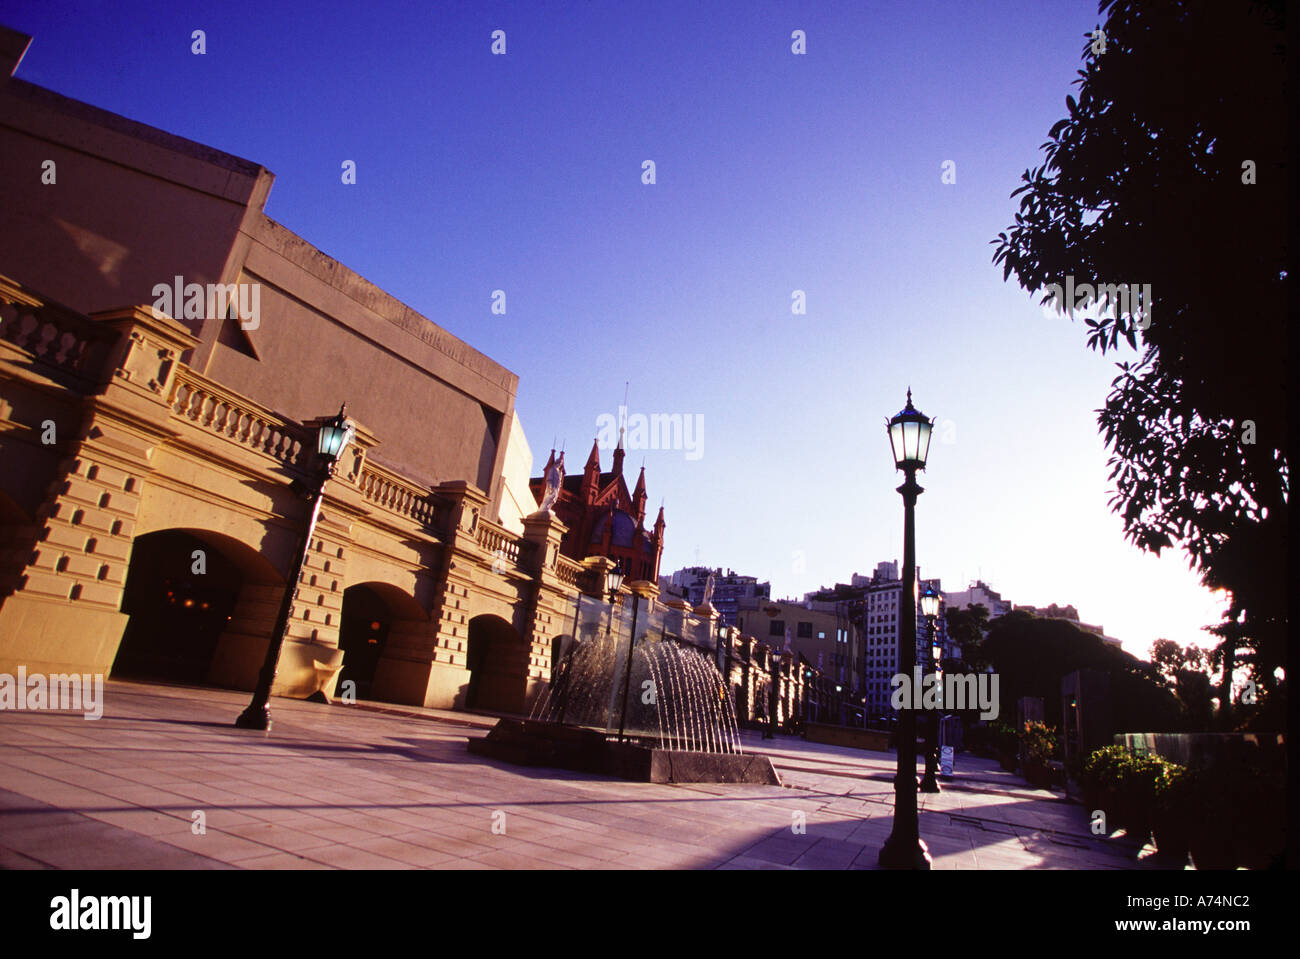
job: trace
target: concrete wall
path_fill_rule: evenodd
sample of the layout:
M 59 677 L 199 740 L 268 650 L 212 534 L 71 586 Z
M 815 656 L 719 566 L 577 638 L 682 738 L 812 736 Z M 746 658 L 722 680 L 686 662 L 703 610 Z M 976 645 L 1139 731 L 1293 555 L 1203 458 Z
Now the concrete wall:
M 0 232 L 0 270 L 82 313 L 154 301 L 153 285 L 178 273 L 199 283 L 219 282 L 236 271 L 227 265 L 237 233 L 250 208 L 258 211 L 271 184 L 271 175 L 254 163 L 212 151 L 9 77 L 0 74 L 0 209 L 5 210 L 5 229 Z M 42 183 L 43 163 L 54 160 L 54 184 Z
M 529 487 L 529 481 L 532 475 L 533 455 L 516 414 L 514 416 L 504 464 L 503 487 L 501 499 L 500 522 L 506 528 L 517 534 L 523 534 L 523 518 L 535 512 L 538 504 Z
M 889 751 L 889 733 L 842 726 L 810 722 L 804 724 L 804 738 L 809 742 L 879 751 Z
M 499 513 L 518 377 L 263 214 L 274 177 L 260 165 L 67 98 L 8 75 L 26 38 L 0 27 L 0 209 L 5 211 L 5 229 L 0 230 L 0 272 L 81 313 L 157 302 L 155 287 L 181 276 L 185 283 L 258 284 L 260 309 L 255 329 L 219 315 L 180 319 L 199 342 L 183 358 L 192 369 L 285 416 L 299 422 L 334 413 L 345 399 L 356 419 L 386 426 L 374 459 L 426 486 L 464 478 L 487 493 L 490 518 Z M 41 183 L 46 160 L 54 161 L 55 183 Z

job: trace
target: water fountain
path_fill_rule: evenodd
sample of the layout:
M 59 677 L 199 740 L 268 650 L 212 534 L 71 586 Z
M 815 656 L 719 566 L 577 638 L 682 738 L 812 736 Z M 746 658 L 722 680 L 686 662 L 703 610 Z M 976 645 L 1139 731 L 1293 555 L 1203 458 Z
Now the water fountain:
M 626 726 L 628 740 L 672 749 L 738 755 L 743 753 L 733 706 L 720 673 L 705 653 L 691 644 L 661 635 L 648 635 L 634 650 Z M 622 706 L 618 704 L 610 715 L 609 703 L 623 676 L 617 665 L 620 644 L 605 636 L 584 642 L 575 642 L 561 664 L 556 682 L 539 697 L 530 718 L 540 721 L 603 729 L 617 728 Z
M 469 741 L 474 753 L 524 764 L 553 766 L 653 782 L 750 782 L 780 784 L 768 757 L 743 751 L 731 696 L 706 643 L 711 640 L 711 617 L 691 614 L 685 603 L 629 598 L 623 607 L 588 602 L 585 616 L 576 614 L 551 682 L 538 696 L 528 720 L 501 720 L 485 739 Z M 628 675 L 628 641 L 636 633 Z

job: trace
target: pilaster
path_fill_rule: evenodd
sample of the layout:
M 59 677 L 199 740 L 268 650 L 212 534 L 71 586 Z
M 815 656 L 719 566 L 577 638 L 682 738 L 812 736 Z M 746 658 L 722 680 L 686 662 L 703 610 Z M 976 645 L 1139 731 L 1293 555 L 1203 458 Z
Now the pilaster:
M 20 567 L 13 565 L 13 590 L 0 607 L 0 671 L 12 672 L 20 663 L 33 672 L 109 672 L 128 619 L 120 610 L 136 522 L 154 448 L 170 438 L 168 397 L 181 352 L 198 342 L 178 323 L 139 307 L 93 314 L 94 322 L 117 333 L 106 342 L 106 361 L 97 374 L 98 394 L 82 397 L 80 423 L 54 423 L 54 444 L 63 453 L 48 492 L 34 518 L 37 542 Z

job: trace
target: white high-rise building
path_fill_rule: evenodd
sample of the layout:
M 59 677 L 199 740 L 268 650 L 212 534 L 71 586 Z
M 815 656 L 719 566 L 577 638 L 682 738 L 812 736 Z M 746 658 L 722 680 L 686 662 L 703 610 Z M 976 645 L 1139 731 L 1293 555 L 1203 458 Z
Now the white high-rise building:
M 976 580 L 968 589 L 947 594 L 946 598 L 948 606 L 958 609 L 963 609 L 975 605 L 982 605 L 988 610 L 990 621 L 1012 611 L 1012 602 L 1002 599 L 999 593 L 992 590 L 982 581 Z
M 853 575 L 850 583 L 808 594 L 808 599 L 833 600 L 846 608 L 862 637 L 861 667 L 863 704 L 869 718 L 876 719 L 893 716 L 890 700 L 893 688 L 891 680 L 898 672 L 900 633 L 906 638 L 906 631 L 900 628 L 899 613 L 902 585 L 897 561 L 879 563 L 871 576 Z M 956 655 L 948 639 L 943 611 L 945 602 L 939 579 L 918 579 L 918 591 L 928 585 L 941 595 L 940 614 L 936 621 L 936 643 L 941 646 L 945 657 Z M 918 605 L 911 639 L 916 650 L 915 663 L 929 656 L 927 625 Z

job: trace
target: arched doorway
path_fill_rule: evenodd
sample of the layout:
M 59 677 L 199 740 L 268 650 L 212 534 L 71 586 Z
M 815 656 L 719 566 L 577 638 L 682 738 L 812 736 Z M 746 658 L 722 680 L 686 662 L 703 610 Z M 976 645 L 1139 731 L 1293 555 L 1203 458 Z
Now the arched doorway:
M 376 673 L 391 647 L 404 645 L 403 639 L 418 631 L 428 618 L 427 614 L 414 598 L 399 588 L 385 583 L 370 582 L 351 586 L 344 592 L 339 644 L 345 655 L 335 692 L 341 695 L 349 690 L 343 683 L 350 682 L 355 685 L 351 689 L 359 699 L 386 699 L 385 690 L 401 685 L 392 679 L 376 681 Z
M 482 615 L 470 620 L 467 648 L 467 666 L 471 674 L 466 693 L 465 708 L 520 714 L 524 713 L 527 684 L 528 646 L 512 626 L 502 618 L 491 615 Z
M 282 580 L 268 562 L 249 546 L 221 534 L 195 530 L 164 530 L 140 536 L 134 541 L 121 608 L 130 618 L 117 651 L 112 674 L 199 684 L 207 681 L 212 660 L 223 633 L 243 626 L 247 616 L 240 601 L 247 584 L 276 584 Z

